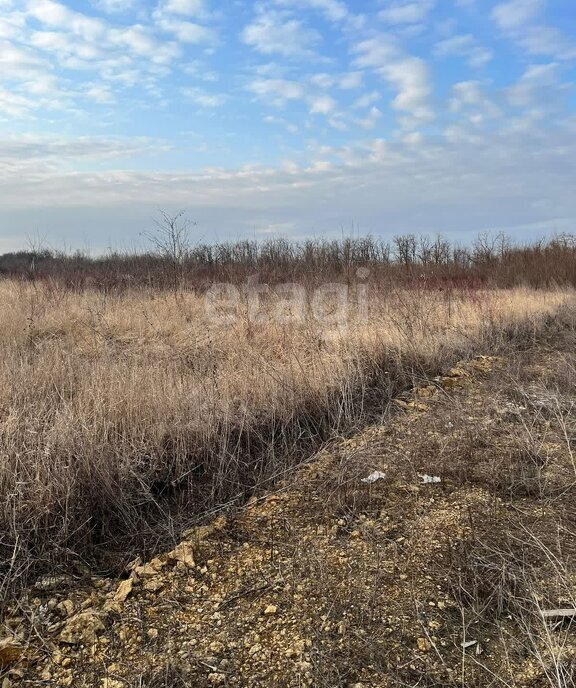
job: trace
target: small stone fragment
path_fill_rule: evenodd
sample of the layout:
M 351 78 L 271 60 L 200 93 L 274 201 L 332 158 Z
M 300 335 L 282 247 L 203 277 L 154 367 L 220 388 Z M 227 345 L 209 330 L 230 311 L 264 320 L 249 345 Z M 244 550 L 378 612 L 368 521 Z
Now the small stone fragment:
M 124 603 L 129 595 L 131 594 L 133 587 L 133 579 L 126 579 L 120 583 L 114 596 L 114 600 L 117 602 Z
M 424 652 L 428 652 L 430 649 L 430 645 L 429 641 L 425 638 L 421 637 L 419 637 L 416 642 L 417 642 L 417 646 L 420 651 Z
M 134 580 L 131 578 L 122 581 L 119 585 L 112 599 L 106 601 L 104 608 L 108 610 L 114 609 L 119 610 L 121 606 L 126 600 L 131 593 L 133 588 Z
M 17 661 L 22 656 L 23 648 L 12 638 L 7 638 L 0 640 L 0 667 L 5 667 Z
M 104 625 L 99 614 L 90 610 L 78 614 L 70 618 L 67 622 L 59 637 L 60 642 L 73 645 L 80 644 L 90 645 L 94 643 L 97 637 L 98 633 L 104 630 Z
M 124 688 L 125 684 L 123 681 L 108 678 L 104 678 L 102 681 L 102 688 Z
M 146 591 L 153 592 L 157 592 L 164 587 L 164 582 L 156 578 L 151 579 L 146 581 L 143 586 Z
M 168 558 L 173 561 L 182 563 L 189 568 L 193 568 L 195 564 L 192 545 L 188 542 L 181 542 L 168 556 Z

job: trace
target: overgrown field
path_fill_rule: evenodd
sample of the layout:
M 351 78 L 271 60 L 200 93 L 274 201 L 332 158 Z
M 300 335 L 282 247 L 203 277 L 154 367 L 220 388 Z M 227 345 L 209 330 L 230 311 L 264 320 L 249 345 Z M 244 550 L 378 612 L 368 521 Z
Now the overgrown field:
M 89 562 L 103 570 L 115 570 L 137 553 L 147 554 L 175 539 L 183 527 L 228 503 L 240 505 L 255 488 L 268 486 L 328 438 L 349 433 L 384 414 L 395 393 L 437 373 L 465 356 L 529 345 L 548 320 L 572 295 L 568 289 L 438 289 L 416 286 L 392 288 L 373 282 L 363 285 L 346 284 L 344 303 L 328 293 L 315 297 L 321 316 L 308 310 L 310 294 L 306 294 L 303 317 L 292 317 L 274 286 L 260 293 L 258 314 L 246 291 L 239 290 L 232 318 L 222 323 L 199 290 L 160 290 L 143 286 L 115 291 L 86 288 L 70 290 L 56 281 L 4 281 L 0 283 L 0 514 L 2 586 L 4 596 L 43 573 Z
M 564 306 L 553 318 L 529 317 L 524 324 L 506 328 L 508 338 L 477 340 L 487 346 L 497 344 L 501 355 L 471 357 L 397 395 L 385 416 L 346 437 L 336 437 L 248 501 L 182 533 L 177 545 L 161 547 L 152 559 L 131 561 L 118 576 L 71 567 L 57 576 L 42 576 L 30 590 L 7 605 L 0 656 L 5 665 L 0 673 L 12 686 L 49 685 L 83 688 L 208 688 L 212 686 L 302 688 L 418 688 L 569 688 L 576 685 L 576 534 L 574 437 L 576 309 Z

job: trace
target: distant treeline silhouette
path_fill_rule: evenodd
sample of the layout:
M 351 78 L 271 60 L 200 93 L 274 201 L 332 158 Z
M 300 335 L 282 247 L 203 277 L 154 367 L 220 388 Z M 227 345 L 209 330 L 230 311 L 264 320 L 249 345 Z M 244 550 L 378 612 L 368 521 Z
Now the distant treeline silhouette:
M 248 240 L 213 244 L 194 244 L 171 217 L 166 217 L 168 224 L 159 225 L 163 232 L 152 237 L 152 250 L 145 252 L 112 252 L 96 258 L 82 252 L 68 253 L 52 250 L 33 250 L 8 253 L 0 256 L 0 277 L 28 280 L 54 280 L 70 288 L 91 288 L 113 290 L 144 286 L 163 289 L 202 289 L 215 282 L 239 283 L 256 276 L 260 282 L 274 284 L 283 282 L 318 283 L 329 281 L 356 281 L 358 268 L 369 268 L 368 279 L 381 283 L 390 280 L 397 284 L 426 283 L 430 288 L 455 287 L 491 287 L 576 285 L 576 235 L 564 234 L 522 245 L 515 243 L 504 234 L 482 234 L 468 247 L 456 244 L 441 236 L 406 234 L 396 236 L 390 241 L 370 236 L 337 240 L 319 239 L 300 241 L 274 239 L 261 242 Z

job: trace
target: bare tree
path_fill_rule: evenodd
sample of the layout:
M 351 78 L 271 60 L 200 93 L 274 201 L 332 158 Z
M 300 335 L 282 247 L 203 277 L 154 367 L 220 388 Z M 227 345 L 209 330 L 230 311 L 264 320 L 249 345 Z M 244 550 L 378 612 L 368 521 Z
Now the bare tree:
M 413 234 L 408 234 L 406 235 L 400 235 L 393 238 L 395 256 L 396 261 L 406 266 L 414 265 L 416 263 L 417 251 L 417 237 Z
M 450 242 L 439 234 L 438 233 L 432 246 L 432 260 L 437 265 L 446 265 L 450 262 L 451 246 Z
M 154 220 L 156 227 L 154 231 L 146 233 L 146 237 L 150 240 L 159 255 L 163 257 L 170 265 L 172 273 L 173 288 L 175 292 L 181 287 L 183 281 L 185 260 L 190 256 L 191 246 L 190 229 L 198 224 L 186 218 L 184 209 L 172 214 L 160 209 L 158 218 Z
M 498 259 L 503 260 L 510 253 L 512 246 L 511 240 L 505 233 L 501 232 L 494 234 L 486 232 L 479 235 L 474 242 L 473 247 L 473 259 L 476 264 L 488 264 L 493 262 Z
M 431 262 L 432 256 L 432 246 L 430 238 L 428 235 L 420 235 L 419 239 L 418 250 L 417 254 L 419 262 L 423 265 L 427 265 Z

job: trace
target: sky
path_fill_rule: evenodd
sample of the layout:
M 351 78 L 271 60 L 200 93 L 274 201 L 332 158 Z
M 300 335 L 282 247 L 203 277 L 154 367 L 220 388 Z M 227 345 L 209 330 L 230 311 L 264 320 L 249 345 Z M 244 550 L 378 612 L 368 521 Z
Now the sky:
M 140 248 L 160 209 L 170 212 L 185 210 L 197 241 L 363 235 L 390 236 L 402 233 L 441 233 L 463 244 L 480 231 L 504 231 L 519 240 L 576 230 L 576 0 L 135 0 L 0 0 L 0 253 L 39 244 L 96 252 Z

